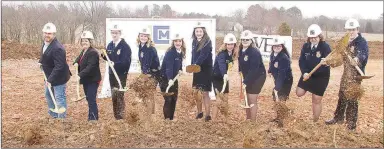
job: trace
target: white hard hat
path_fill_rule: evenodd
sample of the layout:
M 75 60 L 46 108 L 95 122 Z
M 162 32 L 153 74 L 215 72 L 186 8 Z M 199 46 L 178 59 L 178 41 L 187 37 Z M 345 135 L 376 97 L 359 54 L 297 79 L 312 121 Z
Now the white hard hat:
M 82 39 L 86 38 L 90 39 L 94 39 L 93 33 L 89 31 L 83 31 L 82 35 L 81 36 Z
M 253 33 L 251 31 L 247 30 L 246 30 L 242 32 L 241 35 L 241 39 L 253 39 Z
M 316 37 L 322 33 L 322 31 L 319 25 L 315 24 L 313 24 L 309 26 L 307 34 L 307 37 Z
M 197 22 L 195 26 L 194 25 L 194 29 L 197 28 L 205 28 L 205 26 L 203 26 L 201 22 Z
M 227 34 L 224 38 L 224 43 L 229 44 L 238 42 L 237 41 L 235 35 L 231 33 Z
M 139 34 L 143 34 L 150 35 L 150 31 L 149 28 L 144 28 L 140 30 Z
M 273 38 L 273 39 L 272 43 L 268 44 L 273 46 L 276 45 L 285 44 L 285 43 L 281 38 L 277 37 Z
M 43 32 L 50 33 L 55 33 L 56 31 L 56 26 L 54 24 L 49 22 L 50 23 L 45 24 L 42 30 Z
M 122 31 L 122 30 L 119 25 L 115 24 L 112 26 L 113 27 L 109 29 L 112 31 Z
M 353 29 L 359 27 L 360 27 L 359 23 L 356 19 L 350 18 L 352 19 L 348 19 L 345 24 L 345 29 Z
M 176 33 L 172 35 L 172 39 L 170 40 L 182 40 L 183 39 L 179 33 Z

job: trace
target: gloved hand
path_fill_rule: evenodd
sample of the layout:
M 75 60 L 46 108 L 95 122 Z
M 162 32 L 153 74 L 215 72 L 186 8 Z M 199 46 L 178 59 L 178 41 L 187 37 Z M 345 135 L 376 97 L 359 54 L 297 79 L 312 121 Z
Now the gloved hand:
M 77 67 L 78 67 L 78 63 L 74 63 L 74 66 Z
M 109 64 L 112 66 L 114 66 L 114 62 L 112 61 L 111 60 Z
M 174 84 L 174 80 L 170 79 L 168 82 L 168 85 L 172 86 Z

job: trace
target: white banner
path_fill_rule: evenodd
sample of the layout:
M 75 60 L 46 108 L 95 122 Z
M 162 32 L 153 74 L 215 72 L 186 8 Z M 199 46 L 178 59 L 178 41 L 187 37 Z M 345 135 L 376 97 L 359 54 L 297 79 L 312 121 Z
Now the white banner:
M 288 52 L 290 55 L 291 58 L 292 56 L 292 37 L 290 36 L 269 35 L 254 35 L 254 40 L 258 45 L 258 47 L 262 55 L 264 63 L 265 62 L 269 62 L 270 58 L 271 50 L 272 50 L 271 48 L 272 46 L 267 44 L 273 43 L 272 42 L 273 38 L 277 37 L 283 41 L 285 42 L 285 47 L 286 47 Z

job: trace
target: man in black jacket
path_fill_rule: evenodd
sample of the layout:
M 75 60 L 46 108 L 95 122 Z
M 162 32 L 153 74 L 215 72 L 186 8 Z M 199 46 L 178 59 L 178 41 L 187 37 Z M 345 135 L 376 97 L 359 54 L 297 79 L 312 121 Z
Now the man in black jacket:
M 55 25 L 52 23 L 45 24 L 43 29 L 44 35 L 44 42 L 41 55 L 39 62 L 43 71 L 47 78 L 45 85 L 45 94 L 48 106 L 48 109 L 55 109 L 55 106 L 48 89 L 50 86 L 55 97 L 54 98 L 56 101 L 57 107 L 58 109 L 63 108 L 67 109 L 66 98 L 65 89 L 66 91 L 66 84 L 70 78 L 71 74 L 69 67 L 66 61 L 66 53 L 64 48 L 60 42 L 55 38 L 56 29 Z M 58 114 L 52 111 L 48 110 L 48 113 L 54 118 L 66 118 L 66 112 Z

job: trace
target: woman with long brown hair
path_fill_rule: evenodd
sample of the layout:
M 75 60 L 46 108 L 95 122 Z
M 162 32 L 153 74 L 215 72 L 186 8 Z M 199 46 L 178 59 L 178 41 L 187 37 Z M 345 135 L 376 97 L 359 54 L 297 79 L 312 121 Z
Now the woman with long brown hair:
M 160 86 L 161 92 L 165 93 L 168 86 L 170 85 L 170 87 L 168 91 L 168 93 L 173 93 L 171 96 L 163 95 L 165 101 L 164 102 L 163 112 L 165 120 L 166 119 L 173 120 L 178 94 L 178 80 L 175 79 L 176 76 L 181 73 L 182 69 L 182 62 L 185 57 L 186 52 L 185 43 L 183 39 L 180 35 L 180 34 L 177 33 L 172 36 L 172 40 L 171 47 L 170 46 L 165 54 L 161 67 L 160 72 L 161 76 L 160 83 Z
M 201 71 L 193 74 L 193 82 L 192 86 L 194 90 L 193 94 L 196 99 L 197 103 L 196 102 L 197 108 L 198 113 L 195 119 L 199 119 L 203 117 L 202 106 L 201 98 L 200 100 L 197 92 L 202 92 L 203 96 L 203 100 L 206 114 L 205 121 L 211 120 L 210 111 L 210 101 L 209 92 L 212 88 L 212 66 L 213 62 L 212 53 L 212 43 L 207 33 L 206 28 L 202 26 L 201 22 L 198 22 L 193 31 L 192 36 L 193 40 L 192 45 L 192 58 L 191 65 L 200 65 Z

